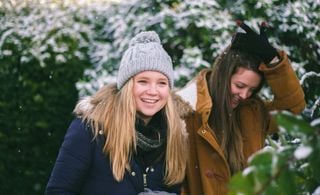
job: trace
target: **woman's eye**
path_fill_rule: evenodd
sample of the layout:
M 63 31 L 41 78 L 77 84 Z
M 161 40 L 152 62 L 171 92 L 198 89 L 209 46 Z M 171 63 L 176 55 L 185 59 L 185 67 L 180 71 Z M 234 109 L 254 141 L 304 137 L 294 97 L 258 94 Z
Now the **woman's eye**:
M 141 84 L 146 84 L 148 82 L 145 80 L 138 80 L 137 82 Z
M 162 85 L 167 85 L 169 84 L 165 81 L 160 81 L 159 84 Z
M 241 85 L 236 85 L 236 87 L 241 89 L 245 87 Z

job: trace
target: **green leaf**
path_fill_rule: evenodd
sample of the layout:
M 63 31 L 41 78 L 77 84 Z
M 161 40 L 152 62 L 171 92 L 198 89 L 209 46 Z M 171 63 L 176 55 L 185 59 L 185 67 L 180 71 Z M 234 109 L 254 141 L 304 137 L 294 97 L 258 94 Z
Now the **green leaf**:
M 240 173 L 235 174 L 232 178 L 229 185 L 229 195 L 235 195 L 240 193 L 243 194 L 253 194 L 253 187 L 252 189 L 253 183 L 252 176 L 250 173 L 247 175 L 245 175 L 240 172 Z
M 295 178 L 292 172 L 286 168 L 282 168 L 284 169 L 281 169 L 281 173 L 277 181 L 280 193 L 280 194 L 287 195 L 292 195 L 296 194 L 295 190 L 296 188 L 295 184 L 294 179 Z
M 272 158 L 273 154 L 275 151 L 273 148 L 269 147 L 270 148 L 265 148 L 262 150 L 256 153 L 255 154 L 249 161 L 250 166 L 251 165 L 260 166 L 271 165 L 272 161 Z
M 278 124 L 282 127 L 289 133 L 294 135 L 297 134 L 305 134 L 309 135 L 313 133 L 314 133 L 314 128 L 309 125 L 305 120 L 298 116 L 296 116 L 288 112 L 277 113 L 276 117 Z

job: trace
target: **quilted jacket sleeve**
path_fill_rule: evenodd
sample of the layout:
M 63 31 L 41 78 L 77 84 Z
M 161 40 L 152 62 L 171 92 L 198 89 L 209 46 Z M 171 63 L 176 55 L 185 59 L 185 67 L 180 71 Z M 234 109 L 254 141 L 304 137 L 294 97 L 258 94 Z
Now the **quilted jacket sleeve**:
M 281 59 L 280 63 L 274 67 L 270 68 L 263 64 L 259 67 L 264 73 L 268 84 L 271 88 L 274 95 L 274 99 L 266 103 L 267 107 L 269 111 L 278 110 L 286 110 L 291 112 L 295 114 L 299 114 L 305 109 L 305 104 L 304 93 L 297 77 L 295 73 L 285 52 L 281 51 L 280 53 Z
M 52 172 L 47 185 L 45 194 L 77 194 L 82 185 L 90 166 L 91 158 L 92 137 L 89 131 L 81 121 L 81 119 L 75 119 L 71 124 L 66 134 L 60 150 Z

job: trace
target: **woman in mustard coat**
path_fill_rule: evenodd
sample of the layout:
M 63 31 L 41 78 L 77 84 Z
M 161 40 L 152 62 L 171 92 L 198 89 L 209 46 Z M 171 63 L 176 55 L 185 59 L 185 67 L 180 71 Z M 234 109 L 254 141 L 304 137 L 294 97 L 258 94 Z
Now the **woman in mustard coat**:
M 259 35 L 243 23 L 239 23 L 240 27 L 247 33 L 237 33 L 234 37 L 231 44 L 216 60 L 212 70 L 204 70 L 186 86 L 176 93 L 192 108 L 192 112 L 187 113 L 185 117 L 186 125 L 189 135 L 190 148 L 185 189 L 185 194 L 198 195 L 228 194 L 228 183 L 232 175 L 245 167 L 249 156 L 264 147 L 264 142 L 267 134 L 277 132 L 278 128 L 270 115 L 270 111 L 285 110 L 298 114 L 303 111 L 305 105 L 304 94 L 295 73 L 290 64 L 288 57 L 284 51 L 278 51 L 269 44 L 265 31 L 267 25 L 261 24 Z M 257 93 L 266 81 L 274 96 L 273 100 L 267 101 L 258 97 Z

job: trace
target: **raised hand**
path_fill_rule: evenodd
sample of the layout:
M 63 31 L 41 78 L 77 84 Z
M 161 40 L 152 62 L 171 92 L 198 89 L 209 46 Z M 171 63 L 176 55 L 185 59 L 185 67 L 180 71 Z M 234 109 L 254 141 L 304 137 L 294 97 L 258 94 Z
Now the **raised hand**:
M 232 40 L 231 49 L 235 49 L 243 51 L 260 59 L 266 64 L 268 65 L 273 58 L 277 56 L 279 58 L 277 50 L 269 43 L 268 38 L 266 33 L 267 27 L 266 23 L 262 23 L 260 26 L 260 34 L 257 33 L 247 25 L 243 22 L 239 21 L 237 21 L 238 26 L 242 28 L 246 33 L 239 32 L 235 34 L 235 35 Z

